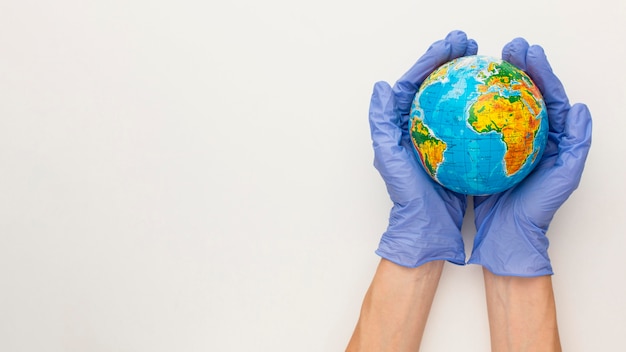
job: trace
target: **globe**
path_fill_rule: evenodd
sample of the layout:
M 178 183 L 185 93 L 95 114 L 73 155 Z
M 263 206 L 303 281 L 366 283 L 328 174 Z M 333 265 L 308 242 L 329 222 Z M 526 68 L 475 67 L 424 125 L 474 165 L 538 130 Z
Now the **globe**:
M 538 88 L 526 73 L 506 61 L 482 55 L 475 55 L 455 59 L 443 65 L 430 74 L 422 84 L 414 99 L 411 109 L 408 128 L 415 153 L 425 171 L 438 183 L 455 192 L 471 195 L 487 195 L 502 192 L 521 182 L 539 162 L 545 148 L 548 132 L 548 119 L 545 103 Z

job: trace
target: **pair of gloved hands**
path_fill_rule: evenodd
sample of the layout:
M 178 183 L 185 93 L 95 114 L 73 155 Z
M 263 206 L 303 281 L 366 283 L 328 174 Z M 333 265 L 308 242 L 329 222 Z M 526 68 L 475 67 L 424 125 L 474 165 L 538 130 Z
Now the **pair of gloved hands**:
M 477 230 L 472 253 L 468 263 L 480 264 L 496 275 L 525 276 L 531 277 L 553 274 L 547 250 L 548 244 L 546 232 L 555 212 L 578 186 L 591 142 L 591 116 L 586 106 L 581 104 L 570 105 L 562 84 L 554 74 L 541 47 L 536 45 L 530 46 L 523 38 L 516 38 L 503 48 L 502 58 L 523 70 L 532 78 L 542 92 L 547 107 L 550 127 L 547 145 L 542 158 L 532 173 L 516 186 L 502 193 L 474 198 L 475 223 Z M 431 260 L 445 260 L 458 264 L 466 264 L 461 229 L 467 202 L 466 196 L 446 189 L 432 180 L 421 167 L 413 153 L 407 126 L 412 102 L 421 83 L 437 67 L 457 57 L 477 54 L 477 43 L 460 31 L 453 31 L 443 40 L 435 42 L 404 76 L 392 87 L 385 82 L 376 82 L 371 100 L 369 117 L 375 157 L 374 164 L 385 181 L 393 205 L 387 230 L 383 235 L 376 253 L 397 264 L 408 267 L 416 267 Z

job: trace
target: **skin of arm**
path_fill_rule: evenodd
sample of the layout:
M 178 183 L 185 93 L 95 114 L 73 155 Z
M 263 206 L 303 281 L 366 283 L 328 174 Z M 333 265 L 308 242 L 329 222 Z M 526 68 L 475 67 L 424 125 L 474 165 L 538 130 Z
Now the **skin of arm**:
M 444 261 L 432 261 L 415 268 L 407 268 L 382 259 L 379 264 L 371 284 L 365 296 L 357 324 L 346 350 L 348 352 L 391 352 L 418 351 L 443 268 Z M 483 268 L 491 339 L 491 350 L 495 352 L 560 352 L 561 348 L 557 324 L 556 309 L 551 276 L 543 276 L 530 278 L 509 276 L 498 276 Z
M 530 277 L 498 276 L 483 268 L 491 339 L 491 351 L 505 352 L 510 351 L 554 352 L 561 351 L 557 322 L 556 309 L 551 276 Z
M 357 325 L 347 348 L 346 352 L 375 352 L 392 351 L 396 352 L 413 351 L 418 351 L 426 323 L 443 268 L 444 261 L 434 261 L 428 262 L 416 268 L 407 268 L 383 259 L 380 262 L 371 284 L 365 296 Z

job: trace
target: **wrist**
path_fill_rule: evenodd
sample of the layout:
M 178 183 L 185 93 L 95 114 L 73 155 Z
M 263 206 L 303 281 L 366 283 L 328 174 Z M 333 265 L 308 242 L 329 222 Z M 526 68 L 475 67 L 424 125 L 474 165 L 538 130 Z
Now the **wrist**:
M 523 277 L 533 277 L 549 275 L 553 274 L 551 263 L 548 254 L 549 241 L 545 234 L 545 230 L 535 226 L 529 226 L 512 218 L 506 221 L 484 221 L 478 229 L 475 239 L 471 257 L 468 263 L 482 265 L 495 275 Z

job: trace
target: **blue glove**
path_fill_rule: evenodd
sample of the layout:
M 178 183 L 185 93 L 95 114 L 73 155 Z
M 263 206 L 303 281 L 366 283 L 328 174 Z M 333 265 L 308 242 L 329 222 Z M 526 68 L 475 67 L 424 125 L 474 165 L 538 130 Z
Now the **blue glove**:
M 460 31 L 453 31 L 443 40 L 434 43 L 414 65 L 392 88 L 385 82 L 376 82 L 371 100 L 369 117 L 375 157 L 374 164 L 384 180 L 393 205 L 387 230 L 383 235 L 376 253 L 382 257 L 402 266 L 415 267 L 432 260 L 446 260 L 461 265 L 465 264 L 465 254 L 460 230 L 466 206 L 466 197 L 445 189 L 431 179 L 420 166 L 413 152 L 408 131 L 408 122 L 411 105 L 419 86 L 432 71 L 444 63 L 464 55 L 474 55 L 477 51 L 477 44 Z
M 503 59 L 526 71 L 542 92 L 547 107 L 550 127 L 546 149 L 536 169 L 524 180 L 512 189 L 494 195 L 474 198 L 475 208 L 475 224 L 478 231 L 475 239 L 473 251 L 469 263 L 480 264 L 496 275 L 532 277 L 553 274 L 547 250 L 549 245 L 546 233 L 550 223 L 557 210 L 579 185 L 585 162 L 590 147 L 592 126 L 590 113 L 584 104 L 570 105 L 562 84 L 554 74 L 541 47 L 531 46 L 522 38 L 517 38 L 504 47 L 502 55 Z

